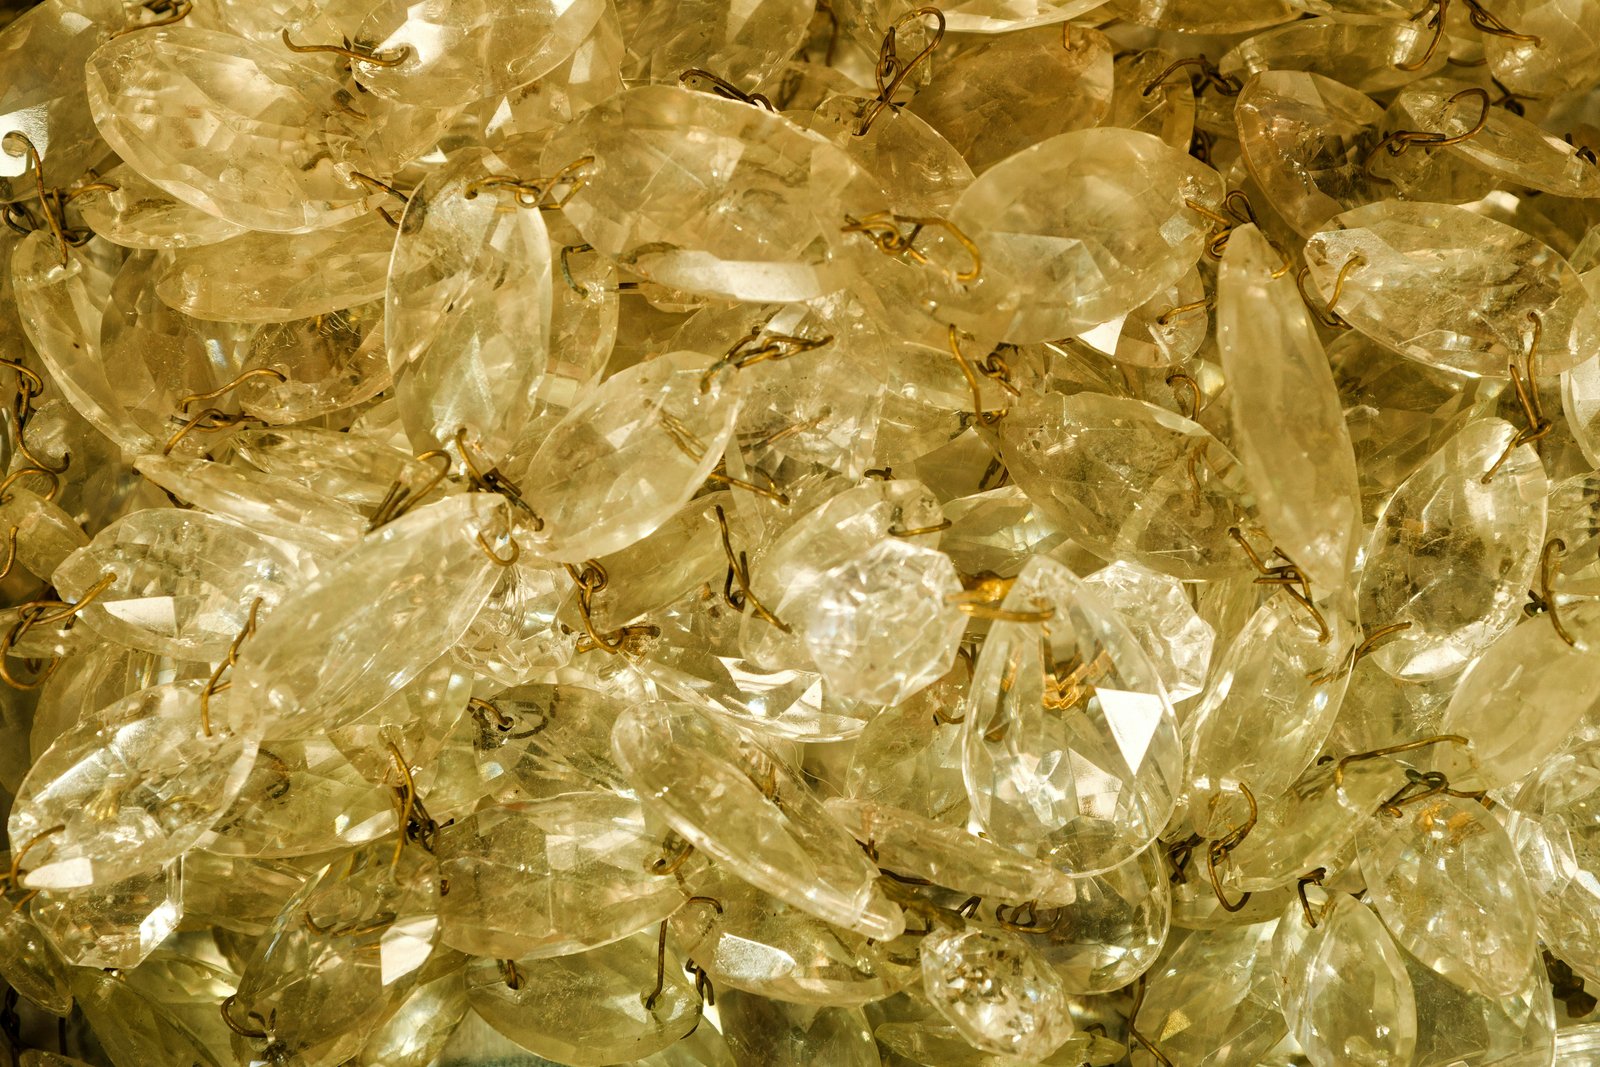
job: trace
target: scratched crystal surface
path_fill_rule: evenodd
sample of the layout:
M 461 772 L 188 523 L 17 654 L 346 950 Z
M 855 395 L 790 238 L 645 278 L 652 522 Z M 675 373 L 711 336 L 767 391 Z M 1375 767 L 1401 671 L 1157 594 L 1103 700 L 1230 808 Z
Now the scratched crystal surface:
M 1600 0 L 654 0 L 21 0 L 0 4 L 0 1065 L 49 1067 L 1519 1067 L 1600 1060 Z

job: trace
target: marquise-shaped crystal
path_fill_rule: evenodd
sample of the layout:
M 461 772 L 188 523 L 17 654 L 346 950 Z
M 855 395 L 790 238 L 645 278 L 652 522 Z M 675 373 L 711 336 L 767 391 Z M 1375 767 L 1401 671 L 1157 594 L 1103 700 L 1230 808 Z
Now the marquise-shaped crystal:
M 371 173 L 362 144 L 367 122 L 351 107 L 345 87 L 317 67 L 304 64 L 278 42 L 268 43 L 182 26 L 147 30 L 114 37 L 88 59 L 87 97 L 101 134 L 127 165 L 174 196 L 213 215 L 256 230 L 302 233 L 354 218 L 366 211 L 373 191 L 347 178 L 349 169 Z
M 1184 202 L 1188 199 L 1212 208 L 1222 199 L 1219 175 L 1152 135 L 1125 130 L 1097 128 L 1064 133 L 1035 144 L 992 166 L 962 194 L 951 213 L 951 222 L 979 246 L 982 266 L 978 278 L 947 308 L 953 322 L 975 333 L 1022 345 L 1074 335 L 1131 311 L 1182 277 L 1198 260 L 1211 223 Z
M 1055 392 L 1024 395 L 1000 423 L 1001 453 L 1014 479 L 1048 521 L 1086 547 L 1108 559 L 1125 559 L 1181 579 L 1214 579 L 1245 572 L 1250 564 L 1228 532 L 1250 512 L 1238 460 L 1200 424 L 1144 401 L 1089 392 L 1067 395 Z
M 1536 313 L 1539 322 L 1538 373 L 1556 375 L 1590 358 L 1600 346 L 1600 313 L 1573 268 L 1550 247 L 1505 223 L 1451 205 L 1384 201 L 1339 214 L 1309 240 L 1304 251 L 1310 279 L 1324 301 L 1331 300 L 1342 274 L 1336 309 L 1352 326 L 1400 354 L 1427 364 L 1477 376 L 1506 377 L 1508 362 L 1522 363 L 1530 342 L 1529 314 Z
M 103 709 L 88 712 L 41 754 L 21 786 L 8 823 L 9 838 L 20 847 L 38 841 L 28 852 L 23 884 L 36 888 L 65 889 L 112 884 L 173 862 L 194 846 L 226 811 L 243 786 L 256 754 L 256 743 L 214 724 L 207 733 L 200 702 L 201 682 L 190 681 L 147 688 Z
M 52 577 L 60 596 L 74 602 L 99 589 L 78 617 L 96 632 L 130 647 L 185 659 L 219 659 L 255 609 L 268 613 L 306 577 L 305 563 L 275 541 L 264 538 L 245 527 L 197 511 L 146 509 L 127 516 L 102 530 L 90 544 L 67 557 Z
M 532 548 L 545 558 L 575 562 L 619 551 L 648 535 L 681 510 L 721 460 L 734 429 L 740 401 L 737 375 L 707 376 L 711 360 L 692 352 L 676 352 L 657 356 L 613 375 L 579 402 L 546 433 L 516 484 L 544 524 L 532 537 Z
M 293 737 L 311 728 L 323 730 L 360 715 L 397 690 L 456 642 L 484 603 L 500 570 L 485 547 L 503 525 L 500 500 L 490 494 L 463 494 L 421 507 L 381 528 L 282 603 L 241 648 L 228 707 L 235 722 L 252 724 L 272 737 Z
M 809 788 L 776 757 L 704 713 L 684 705 L 639 704 L 618 717 L 612 739 L 613 753 L 644 801 L 690 843 L 765 892 L 818 917 L 884 941 L 902 932 L 905 918 L 876 886 L 878 872 L 848 833 L 832 819 Z

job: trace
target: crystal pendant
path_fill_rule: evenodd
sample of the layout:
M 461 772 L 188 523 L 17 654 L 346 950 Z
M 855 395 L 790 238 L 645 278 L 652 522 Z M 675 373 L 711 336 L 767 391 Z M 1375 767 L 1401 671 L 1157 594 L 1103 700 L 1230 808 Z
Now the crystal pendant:
M 361 145 L 364 122 L 348 105 L 348 94 L 341 84 L 314 67 L 300 63 L 284 48 L 220 33 L 179 27 L 148 30 L 116 37 L 94 52 L 88 62 L 88 100 L 101 134 L 127 165 L 180 200 L 241 226 L 274 232 L 308 232 L 353 218 L 367 211 L 374 193 L 348 178 L 349 170 L 372 171 Z
M 1070 873 L 1087 874 L 1118 867 L 1148 846 L 1165 825 L 1181 787 L 1181 753 L 1175 715 L 1153 667 L 1126 630 L 1064 566 L 1041 556 L 1028 563 L 1001 605 L 1002 620 L 994 623 L 979 656 L 964 713 L 964 774 L 973 803 L 972 819 L 993 841 L 1049 861 Z

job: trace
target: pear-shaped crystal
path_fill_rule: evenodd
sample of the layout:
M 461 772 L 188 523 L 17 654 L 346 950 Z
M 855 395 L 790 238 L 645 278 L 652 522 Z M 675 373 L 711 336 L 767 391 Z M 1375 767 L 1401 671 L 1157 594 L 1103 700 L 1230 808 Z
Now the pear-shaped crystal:
M 1490 997 L 1509 996 L 1521 988 L 1535 959 L 1534 896 L 1508 837 L 1493 815 L 1476 802 L 1442 794 L 1412 807 L 1381 810 L 1359 838 L 1361 865 L 1374 905 L 1397 941 L 1430 968 L 1461 985 Z
M 995 842 L 1051 861 L 1068 872 L 1091 873 L 1116 867 L 1146 848 L 1165 825 L 1179 790 L 1182 759 L 1175 715 L 1152 665 L 1121 623 L 1061 563 L 1038 556 L 1026 566 L 1001 605 L 1001 611 L 1039 620 L 995 622 L 977 662 L 964 715 L 964 774 L 973 803 L 973 818 Z

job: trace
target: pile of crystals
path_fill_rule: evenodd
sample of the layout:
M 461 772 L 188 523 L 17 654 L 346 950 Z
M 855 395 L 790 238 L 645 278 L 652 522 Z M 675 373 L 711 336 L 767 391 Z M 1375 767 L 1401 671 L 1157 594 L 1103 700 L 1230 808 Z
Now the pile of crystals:
M 561 0 L 44 0 L 0 26 L 0 381 L 13 390 L 0 439 L 0 815 L 0 1067 L 510 1067 L 909 1067 L 1599 1064 L 1600 828 L 1600 0 L 1113 0 Z

